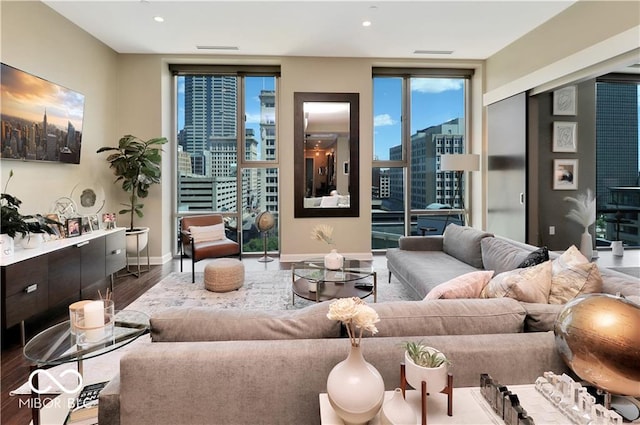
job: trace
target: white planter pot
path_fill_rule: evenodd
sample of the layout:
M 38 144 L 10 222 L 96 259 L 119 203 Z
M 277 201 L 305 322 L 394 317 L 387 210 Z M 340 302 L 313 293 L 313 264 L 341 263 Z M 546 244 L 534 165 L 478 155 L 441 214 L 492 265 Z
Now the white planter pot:
M 42 245 L 43 241 L 43 235 L 38 233 L 39 234 L 35 234 L 31 233 L 23 237 L 22 240 L 21 244 L 23 248 L 28 249 L 33 249 L 38 248 Z
M 6 234 L 1 234 L 0 237 L 0 256 L 9 256 L 14 254 L 15 247 L 13 238 Z
M 444 363 L 440 366 L 436 368 L 428 368 L 416 365 L 405 350 L 405 373 L 407 382 L 415 389 L 420 391 L 423 380 L 427 383 L 427 392 L 431 394 L 440 392 L 447 386 L 448 368 L 447 363 Z M 444 354 L 433 348 L 427 347 L 428 350 L 440 353 L 441 357 L 445 358 Z
M 128 230 L 126 232 L 126 251 L 128 255 L 136 255 L 146 247 L 148 243 L 148 234 L 150 229 L 147 227 L 142 228 L 136 228 L 132 231 Z

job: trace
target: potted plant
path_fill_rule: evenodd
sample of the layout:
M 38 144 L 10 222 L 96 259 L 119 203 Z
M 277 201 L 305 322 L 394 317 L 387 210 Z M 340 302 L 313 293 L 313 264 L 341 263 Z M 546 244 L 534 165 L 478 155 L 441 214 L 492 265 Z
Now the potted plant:
M 448 367 L 451 363 L 442 352 L 432 347 L 426 346 L 421 341 L 417 342 L 408 341 L 401 344 L 405 351 L 405 374 L 407 382 L 415 389 L 420 389 L 422 381 L 427 382 L 427 391 L 430 393 L 436 393 L 442 391 L 447 385 Z
M 13 170 L 10 170 L 9 177 L 5 185 L 4 191 L 0 196 L 0 215 L 1 219 L 0 232 L 2 235 L 2 254 L 7 255 L 13 254 L 14 250 L 14 239 L 19 233 L 23 239 L 23 246 L 26 248 L 36 248 L 42 241 L 41 233 L 55 234 L 54 230 L 48 225 L 53 224 L 60 225 L 57 221 L 44 217 L 38 214 L 34 215 L 22 215 L 19 211 L 22 200 L 7 193 L 7 189 L 9 182 L 14 175 Z M 36 234 L 40 236 L 32 238 L 32 234 Z
M 126 232 L 128 236 L 127 245 L 127 252 L 136 254 L 145 247 L 148 241 L 148 228 L 134 228 L 134 216 L 143 217 L 143 204 L 139 199 L 147 197 L 151 186 L 161 182 L 161 146 L 169 141 L 163 137 L 154 138 L 144 141 L 133 135 L 125 135 L 120 139 L 117 147 L 100 147 L 96 153 L 111 152 L 106 159 L 117 178 L 114 183 L 120 182 L 124 191 L 128 193 L 129 199 L 125 209 L 120 210 L 118 214 L 129 214 L 129 225 Z

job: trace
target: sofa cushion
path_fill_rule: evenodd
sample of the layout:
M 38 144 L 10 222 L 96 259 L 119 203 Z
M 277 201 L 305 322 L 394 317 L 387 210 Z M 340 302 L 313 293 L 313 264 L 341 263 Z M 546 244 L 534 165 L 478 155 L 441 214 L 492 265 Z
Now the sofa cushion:
M 481 244 L 482 239 L 493 235 L 489 233 L 481 231 L 477 229 L 465 226 L 460 226 L 453 223 L 447 226 L 444 232 L 443 243 L 443 251 L 457 259 L 477 268 L 483 268 Z
M 530 252 L 521 247 L 515 245 L 506 240 L 495 237 L 486 237 L 481 240 L 482 261 L 485 269 L 494 271 L 496 275 L 517 268 L 520 263 L 525 260 Z
M 436 299 L 479 298 L 481 292 L 494 274 L 493 271 L 477 271 L 473 272 L 467 273 L 454 278 L 437 286 L 426 295 L 425 300 Z
M 532 303 L 520 302 L 526 311 L 525 326 L 525 332 L 540 332 L 551 331 L 554 329 L 554 325 L 558 315 L 564 307 L 563 305 L 553 304 Z
M 282 312 L 278 311 L 227 310 L 217 310 L 203 307 L 189 308 L 174 307 L 151 315 L 151 334 L 153 342 L 251 340 L 303 339 L 328 338 L 341 336 L 341 326 L 339 322 L 327 319 L 326 315 L 328 311 L 329 302 L 322 302 L 299 310 Z
M 603 282 L 597 265 L 588 261 L 575 246 L 572 246 L 559 257 L 552 261 L 552 279 L 548 302 L 551 304 L 563 304 L 579 295 L 597 292 L 601 292 Z
M 512 270 L 495 276 L 487 285 L 482 293 L 482 297 L 487 298 L 506 297 L 513 298 L 519 301 L 535 303 L 547 303 L 551 284 L 551 272 L 552 268 L 551 261 L 546 262 L 532 267 Z
M 399 301 L 369 304 L 378 313 L 380 320 L 376 325 L 378 332 L 374 337 L 397 336 L 456 335 L 469 334 L 486 334 L 523 332 L 526 310 L 517 301 L 507 298 L 489 300 L 481 299 L 452 299 L 413 301 Z
M 548 249 L 546 246 L 538 249 L 528 254 L 526 258 L 518 265 L 518 268 L 524 268 L 534 266 L 545 262 L 549 260 L 549 254 Z

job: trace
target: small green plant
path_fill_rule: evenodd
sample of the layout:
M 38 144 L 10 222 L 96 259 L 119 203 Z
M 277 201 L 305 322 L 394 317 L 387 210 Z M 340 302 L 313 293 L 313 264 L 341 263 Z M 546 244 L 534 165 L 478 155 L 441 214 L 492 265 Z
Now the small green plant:
M 430 347 L 425 346 L 421 341 L 417 342 L 407 341 L 402 343 L 402 346 L 406 351 L 410 359 L 418 366 L 429 368 L 437 368 L 444 364 L 450 365 L 451 363 L 441 352 Z

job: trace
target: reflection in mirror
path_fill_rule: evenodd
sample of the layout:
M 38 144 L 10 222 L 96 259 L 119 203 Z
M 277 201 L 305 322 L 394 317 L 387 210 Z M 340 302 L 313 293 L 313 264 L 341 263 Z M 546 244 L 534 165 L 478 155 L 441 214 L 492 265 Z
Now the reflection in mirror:
M 358 156 L 358 94 L 346 93 L 294 93 L 295 107 L 295 147 L 294 151 L 295 163 L 295 217 L 346 216 L 359 216 L 357 196 L 358 188 L 357 170 Z

